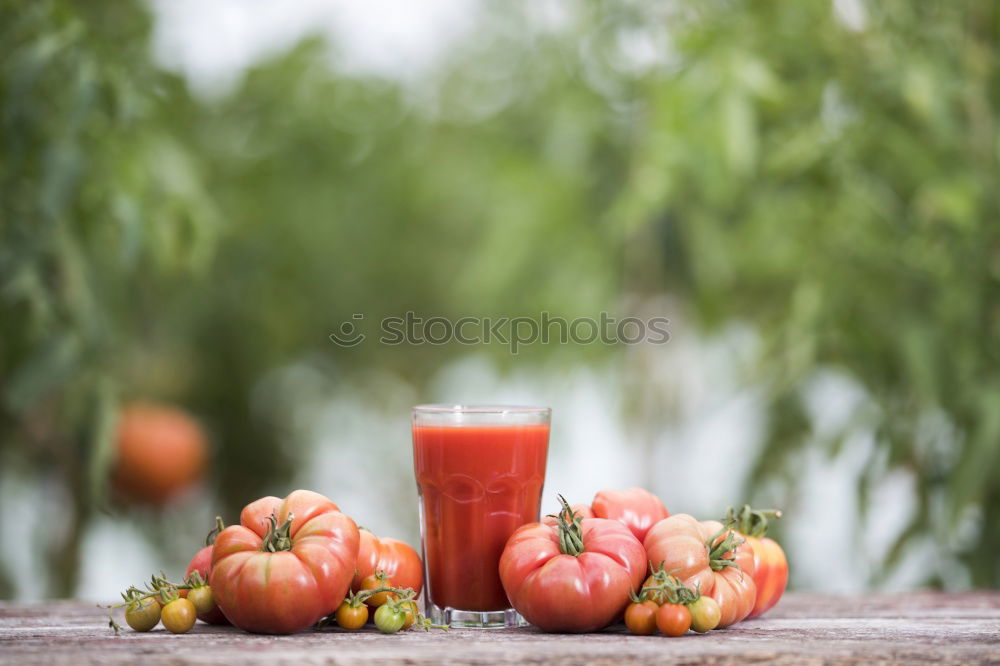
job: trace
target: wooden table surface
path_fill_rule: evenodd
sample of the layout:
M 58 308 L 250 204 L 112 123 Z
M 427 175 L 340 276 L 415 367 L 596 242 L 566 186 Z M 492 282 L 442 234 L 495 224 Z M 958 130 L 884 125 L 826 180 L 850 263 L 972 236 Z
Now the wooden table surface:
M 279 637 L 248 634 L 230 627 L 213 627 L 199 623 L 189 634 L 174 636 L 159 628 L 143 635 L 126 629 L 116 638 L 106 624 L 106 612 L 90 604 L 72 601 L 37 604 L 0 603 L 0 663 L 95 664 L 141 663 L 145 666 L 160 664 L 384 664 L 500 664 L 745 663 L 749 662 L 810 663 L 930 662 L 939 663 L 1000 663 L 1000 595 L 1000 591 L 961 594 L 917 593 L 853 597 L 789 594 L 767 616 L 705 635 L 690 634 L 681 638 L 630 636 L 621 625 L 593 635 L 549 635 L 532 628 L 505 630 L 410 631 L 388 636 L 371 629 L 350 633 L 335 628 Z

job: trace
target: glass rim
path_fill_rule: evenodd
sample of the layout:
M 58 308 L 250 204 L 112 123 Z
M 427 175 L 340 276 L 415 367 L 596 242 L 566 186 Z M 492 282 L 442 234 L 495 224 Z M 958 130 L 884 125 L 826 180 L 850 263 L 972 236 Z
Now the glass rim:
M 518 405 L 496 405 L 492 404 L 474 405 L 450 404 L 423 404 L 412 407 L 413 412 L 445 414 L 451 413 L 490 414 L 516 413 L 527 414 L 538 414 L 551 413 L 551 407 L 537 407 Z

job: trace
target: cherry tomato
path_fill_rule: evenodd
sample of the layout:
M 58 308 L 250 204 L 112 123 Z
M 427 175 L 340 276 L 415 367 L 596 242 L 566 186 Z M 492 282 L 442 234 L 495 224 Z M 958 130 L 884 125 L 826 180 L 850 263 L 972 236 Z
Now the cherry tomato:
M 667 636 L 676 637 L 684 635 L 690 629 L 692 620 L 691 613 L 684 605 L 678 604 L 666 603 L 659 607 L 656 613 L 656 624 L 660 631 Z
M 154 598 L 145 598 L 128 606 L 125 613 L 125 618 L 126 622 L 134 631 L 141 632 L 145 632 L 149 631 L 159 623 L 161 614 L 160 606 Z
M 412 601 L 408 601 L 401 604 L 405 614 L 404 623 L 402 629 L 409 629 L 416 621 L 418 610 L 416 602 Z
M 213 595 L 210 587 L 206 585 L 192 588 L 188 592 L 186 597 L 194 605 L 199 616 L 210 612 L 216 608 Z
M 721 618 L 721 609 L 718 603 L 713 597 L 701 596 L 698 600 L 687 605 L 689 611 L 691 615 L 691 629 L 699 633 L 704 633 L 717 627 Z
M 368 607 L 363 604 L 352 606 L 349 602 L 345 600 L 336 611 L 335 618 L 339 626 L 344 629 L 353 631 L 359 629 L 365 625 L 368 619 L 369 613 Z
M 645 593 L 647 599 L 651 600 L 656 603 L 657 606 L 667 602 L 667 598 L 666 591 L 650 591 Z M 656 586 L 658 583 L 651 574 L 644 582 L 640 590 L 643 588 Z
M 163 607 L 161 617 L 164 627 L 173 633 L 179 634 L 188 632 L 194 625 L 197 618 L 197 612 L 193 603 L 187 599 L 183 598 L 179 598 L 170 602 Z
M 361 583 L 360 589 L 363 591 L 377 589 L 381 587 L 388 587 L 392 586 L 392 582 L 388 578 L 382 579 L 373 574 L 364 578 Z M 384 591 L 375 594 L 364 601 L 370 608 L 378 608 L 385 604 L 390 598 L 395 600 L 396 596 L 393 592 Z
M 640 635 L 649 635 L 655 632 L 657 628 L 657 624 L 656 619 L 659 606 L 653 601 L 648 600 L 636 603 L 631 603 L 626 609 L 624 618 L 626 626 L 633 634 Z
M 402 628 L 405 622 L 405 612 L 392 605 L 384 604 L 375 611 L 375 623 L 377 628 L 384 633 L 396 633 Z

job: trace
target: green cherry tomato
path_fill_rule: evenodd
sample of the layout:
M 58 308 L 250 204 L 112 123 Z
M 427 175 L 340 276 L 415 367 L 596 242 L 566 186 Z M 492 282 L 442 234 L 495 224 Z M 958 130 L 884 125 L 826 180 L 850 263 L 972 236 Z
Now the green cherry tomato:
M 201 586 L 192 588 L 188 591 L 187 598 L 194 605 L 198 615 L 210 612 L 216 607 L 210 586 Z
M 194 626 L 197 615 L 194 604 L 186 598 L 178 598 L 166 604 L 162 610 L 161 617 L 163 625 L 171 632 L 177 634 L 186 633 Z
M 406 618 L 406 613 L 390 604 L 386 604 L 378 607 L 374 615 L 376 627 L 383 633 L 396 633 L 402 628 Z
M 699 633 L 704 633 L 717 627 L 721 618 L 721 610 L 717 601 L 711 597 L 702 596 L 696 601 L 687 605 L 691 615 L 691 629 Z
M 131 604 L 126 608 L 125 617 L 126 622 L 135 632 L 145 632 L 149 631 L 159 623 L 161 614 L 160 607 L 154 598 L 146 598 L 142 600 Z

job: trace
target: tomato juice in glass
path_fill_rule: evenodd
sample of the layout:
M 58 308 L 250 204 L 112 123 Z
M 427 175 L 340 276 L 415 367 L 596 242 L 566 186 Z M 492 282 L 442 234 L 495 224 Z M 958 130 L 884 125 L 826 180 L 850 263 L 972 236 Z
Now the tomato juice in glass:
M 499 578 L 498 565 L 506 540 L 521 525 L 538 520 L 548 446 L 550 410 L 546 408 L 427 405 L 414 408 L 412 428 L 415 475 L 420 496 L 421 533 L 425 568 L 425 599 L 428 615 L 437 623 L 466 627 L 491 627 L 516 626 L 521 621 L 510 605 Z

